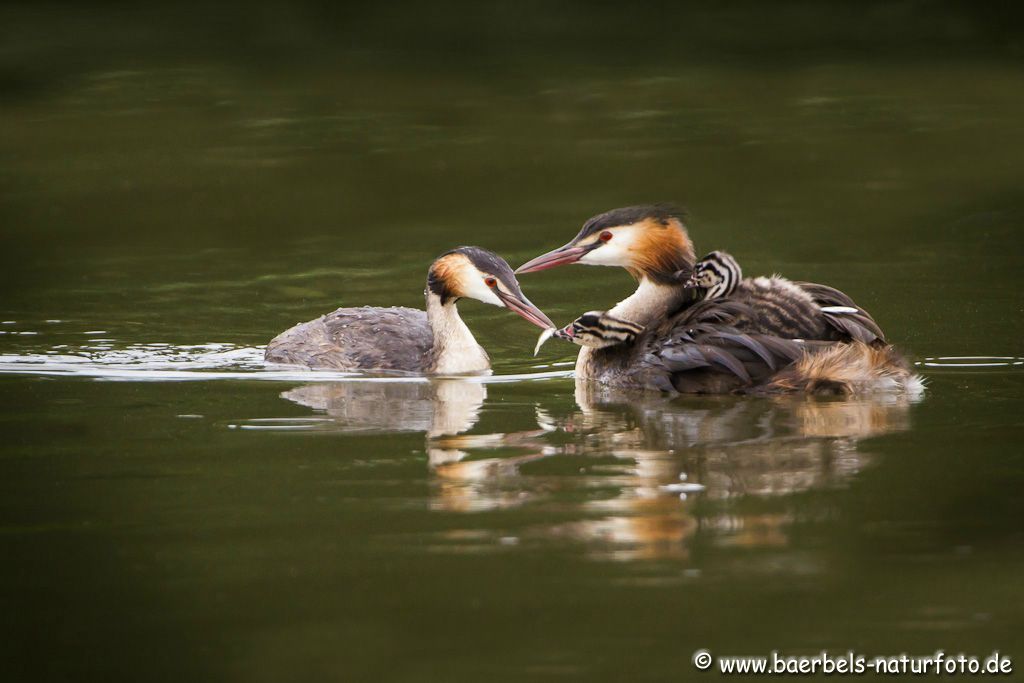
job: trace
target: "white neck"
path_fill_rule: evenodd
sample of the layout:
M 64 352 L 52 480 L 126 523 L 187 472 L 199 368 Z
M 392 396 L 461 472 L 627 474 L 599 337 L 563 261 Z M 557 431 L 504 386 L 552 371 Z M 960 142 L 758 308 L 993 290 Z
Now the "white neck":
M 426 306 L 428 321 L 433 337 L 432 363 L 428 369 L 433 374 L 459 374 L 479 372 L 489 369 L 489 359 L 486 353 L 479 345 L 468 328 L 459 315 L 454 301 L 442 304 L 439 296 L 428 291 L 426 299 Z
M 639 284 L 634 293 L 614 306 L 608 313 L 612 316 L 638 324 L 646 328 L 667 317 L 669 311 L 675 309 L 686 295 L 685 290 L 677 285 L 660 285 L 645 276 L 641 276 Z M 588 347 L 582 347 L 578 356 L 576 366 L 576 378 L 581 379 L 594 379 L 594 369 L 590 363 L 595 350 Z
M 634 293 L 614 306 L 608 313 L 614 317 L 630 321 L 645 327 L 656 321 L 663 319 L 668 313 L 670 309 L 677 306 L 682 296 L 682 289 L 676 285 L 664 285 L 656 283 L 645 276 L 641 276 L 639 284 Z

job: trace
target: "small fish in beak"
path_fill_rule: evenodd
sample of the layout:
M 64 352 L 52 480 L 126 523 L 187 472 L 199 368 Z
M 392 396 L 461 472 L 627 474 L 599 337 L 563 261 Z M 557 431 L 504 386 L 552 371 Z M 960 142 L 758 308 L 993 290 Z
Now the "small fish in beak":
M 574 338 L 573 324 L 571 323 L 563 328 L 550 327 L 544 330 L 540 336 L 534 350 L 534 357 L 537 356 L 541 348 L 547 341 L 553 337 L 572 342 Z
M 553 326 L 542 331 L 539 337 L 534 350 L 533 356 L 536 357 L 544 343 L 557 333 L 558 329 Z

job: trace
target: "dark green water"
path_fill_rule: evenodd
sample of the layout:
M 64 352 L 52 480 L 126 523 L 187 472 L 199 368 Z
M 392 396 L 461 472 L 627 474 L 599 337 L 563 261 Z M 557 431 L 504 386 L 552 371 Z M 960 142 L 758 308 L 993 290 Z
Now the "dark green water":
M 697 647 L 719 654 L 815 653 L 824 648 L 878 655 L 1001 651 L 1024 662 L 1024 348 L 1024 189 L 1024 50 L 1007 17 L 957 4 L 734 4 L 708 9 L 530 4 L 500 11 L 465 5 L 376 7 L 168 5 L 162 9 L 22 3 L 0 9 L 0 574 L 5 680 L 691 680 Z M 462 242 L 492 247 L 515 265 L 568 239 L 587 216 L 620 205 L 659 200 L 685 203 L 697 249 L 728 248 L 750 274 L 774 272 L 840 287 L 866 306 L 930 381 L 925 397 L 846 401 L 576 396 L 569 377 L 574 349 L 552 342 L 532 359 L 536 328 L 501 310 L 466 301 L 460 310 L 495 364 L 491 382 L 324 382 L 262 369 L 259 347 L 280 330 L 344 304 L 419 305 L 427 265 L 435 255 Z M 620 299 L 632 282 L 610 268 L 567 268 L 523 277 L 524 290 L 558 323 Z

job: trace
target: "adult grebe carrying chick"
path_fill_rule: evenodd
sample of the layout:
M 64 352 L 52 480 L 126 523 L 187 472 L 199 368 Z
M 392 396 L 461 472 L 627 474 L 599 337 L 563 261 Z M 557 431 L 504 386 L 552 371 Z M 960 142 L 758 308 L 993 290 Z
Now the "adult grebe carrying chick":
M 437 375 L 478 373 L 490 369 L 489 359 L 459 315 L 456 304 L 460 298 L 469 298 L 508 309 L 532 323 L 546 329 L 554 326 L 549 318 L 525 297 L 510 266 L 493 252 L 477 247 L 459 247 L 439 256 L 429 268 L 426 291 L 426 311 L 403 307 L 382 308 L 378 307 L 341 308 L 314 320 L 294 326 L 275 337 L 266 347 L 265 360 L 271 363 L 305 366 L 309 368 L 367 372 L 397 372 Z
M 821 284 L 791 281 L 778 276 L 743 279 L 737 263 L 722 252 L 713 252 L 693 279 L 696 262 L 693 245 L 679 211 L 663 204 L 619 208 L 590 218 L 568 244 L 530 260 L 515 272 L 526 273 L 575 263 L 626 268 L 639 283 L 635 292 L 606 312 L 591 312 L 551 335 L 582 345 L 576 364 L 576 378 L 618 387 L 688 393 L 718 393 L 760 391 L 799 391 L 848 394 L 884 390 L 920 391 L 921 382 L 896 350 L 888 344 L 874 319 L 842 292 Z M 735 266 L 735 272 L 713 273 L 718 265 Z M 699 285 L 707 275 L 706 285 L 725 284 L 721 292 Z
M 744 279 L 741 268 L 735 257 L 719 249 L 706 255 L 693 266 L 692 272 L 683 270 L 675 274 L 685 289 L 695 290 L 702 301 L 731 297 L 740 290 L 749 297 L 751 292 L 799 286 L 778 275 Z M 534 355 L 548 338 L 557 338 L 594 349 L 600 349 L 633 342 L 643 331 L 643 327 L 627 320 L 618 319 L 606 311 L 589 311 L 562 329 L 545 331 L 538 342 Z M 852 305 L 832 305 L 818 306 L 826 321 L 839 335 L 838 340 L 848 341 L 855 339 L 877 346 L 885 344 L 881 332 L 867 314 Z M 761 306 L 771 306 L 770 302 L 762 301 Z M 808 312 L 804 309 L 799 315 L 807 316 Z M 811 287 L 825 287 L 799 283 Z M 832 298 L 839 294 L 833 290 Z

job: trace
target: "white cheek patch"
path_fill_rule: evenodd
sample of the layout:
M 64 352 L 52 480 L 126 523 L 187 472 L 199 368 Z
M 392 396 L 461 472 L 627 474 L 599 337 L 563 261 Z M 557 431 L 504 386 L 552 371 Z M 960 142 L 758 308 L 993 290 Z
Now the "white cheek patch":
M 578 262 L 588 265 L 626 267 L 631 266 L 632 262 L 631 248 L 635 242 L 637 231 L 633 225 L 611 229 L 612 239 L 606 242 L 585 254 Z
M 586 265 L 609 266 L 625 266 L 629 263 L 627 250 L 623 249 L 616 243 L 614 239 L 589 252 L 582 257 L 579 262 Z
M 475 299 L 481 302 L 497 306 L 503 307 L 504 305 L 492 288 L 487 286 L 482 276 L 474 270 L 474 272 L 464 273 L 461 285 L 462 296 Z

